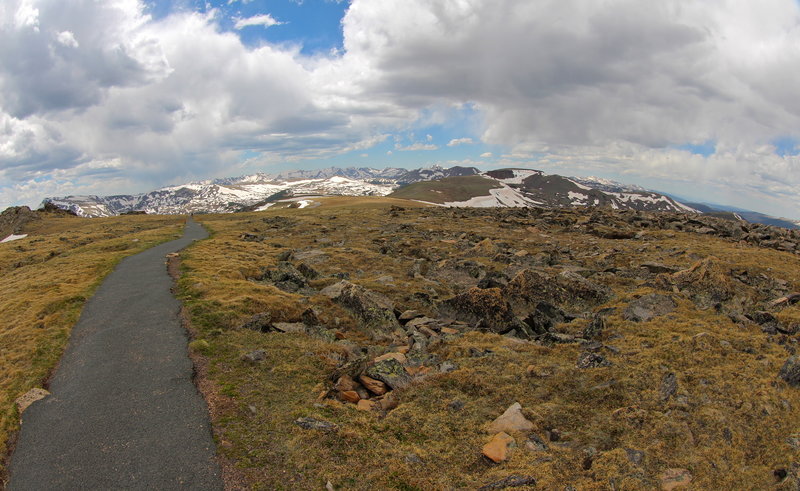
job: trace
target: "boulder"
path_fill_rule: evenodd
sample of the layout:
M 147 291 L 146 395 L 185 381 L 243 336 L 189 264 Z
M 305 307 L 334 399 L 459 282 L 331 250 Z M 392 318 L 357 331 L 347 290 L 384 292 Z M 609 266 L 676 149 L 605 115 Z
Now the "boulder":
M 359 380 L 364 387 L 371 392 L 376 395 L 382 395 L 386 393 L 388 389 L 385 383 L 379 380 L 374 379 L 365 375 L 360 375 Z
M 259 361 L 263 361 L 266 357 L 266 352 L 263 350 L 256 350 L 249 353 L 242 355 L 242 360 L 246 362 L 251 364 L 255 364 L 259 362 Z
M 327 296 L 350 311 L 360 321 L 362 329 L 375 338 L 385 337 L 401 326 L 394 314 L 394 305 L 389 299 L 382 295 L 345 280 L 341 281 L 322 290 L 320 293 Z
M 517 431 L 529 431 L 534 429 L 534 425 L 522 414 L 522 407 L 519 402 L 515 402 L 500 416 L 487 426 L 487 431 L 491 433 L 497 433 L 504 432 L 509 433 Z
M 625 320 L 637 322 L 642 322 L 647 321 L 655 317 L 665 315 L 674 311 L 678 304 L 670 296 L 658 294 L 650 294 L 641 297 L 629 303 L 622 315 Z
M 502 291 L 498 288 L 481 289 L 474 286 L 466 292 L 440 302 L 437 307 L 440 314 L 444 317 L 450 317 L 454 319 L 476 325 L 480 328 L 501 334 L 522 326 L 515 316 L 510 305 L 505 299 Z
M 413 381 L 403 365 L 395 359 L 391 358 L 382 360 L 367 368 L 365 374 L 369 377 L 383 382 L 394 390 L 405 388 Z
M 737 287 L 744 286 L 734 280 L 731 274 L 730 268 L 722 264 L 720 260 L 712 255 L 692 265 L 689 269 L 672 274 L 659 274 L 654 281 L 655 287 L 670 291 L 676 288 L 680 291 L 689 293 L 693 301 L 701 308 L 709 308 L 721 303 L 733 299 L 737 291 Z

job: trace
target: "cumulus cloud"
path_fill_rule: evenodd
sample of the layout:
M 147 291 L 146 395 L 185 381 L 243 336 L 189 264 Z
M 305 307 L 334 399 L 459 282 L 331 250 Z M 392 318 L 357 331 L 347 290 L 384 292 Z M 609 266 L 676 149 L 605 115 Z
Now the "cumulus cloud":
M 451 140 L 447 145 L 448 147 L 459 146 L 457 145 L 468 144 L 473 144 L 474 142 L 472 138 L 463 138 L 451 139 Z
M 249 26 L 258 26 L 269 27 L 283 24 L 283 22 L 278 21 L 268 14 L 262 14 L 244 18 L 237 18 L 234 25 L 235 29 L 239 30 Z
M 490 152 L 485 152 L 480 155 L 481 158 L 490 158 L 494 155 Z
M 794 0 L 635 1 L 421 0 L 352 1 L 342 22 L 344 41 L 342 53 L 304 57 L 296 45 L 244 45 L 236 30 L 253 25 L 268 27 L 279 22 L 267 14 L 236 19 L 234 31 L 223 30 L 216 12 L 203 13 L 181 10 L 153 20 L 142 0 L 95 2 L 48 0 L 8 0 L 0 4 L 0 187 L 1 205 L 58 192 L 106 192 L 108 182 L 135 191 L 188 179 L 238 173 L 244 151 L 259 154 L 246 162 L 262 165 L 319 158 L 352 151 L 360 153 L 394 135 L 418 127 L 424 143 L 398 144 L 395 150 L 437 150 L 422 123 L 447 125 L 453 108 L 468 108 L 475 116 L 468 132 L 477 138 L 453 138 L 447 146 L 480 142 L 503 147 L 498 163 L 548 166 L 575 174 L 583 170 L 640 178 L 665 189 L 669 183 L 699 183 L 746 203 L 767 203 L 800 216 L 798 156 L 776 154 L 777 139 L 800 141 L 800 21 L 800 5 Z M 680 148 L 712 141 L 716 152 L 704 157 Z

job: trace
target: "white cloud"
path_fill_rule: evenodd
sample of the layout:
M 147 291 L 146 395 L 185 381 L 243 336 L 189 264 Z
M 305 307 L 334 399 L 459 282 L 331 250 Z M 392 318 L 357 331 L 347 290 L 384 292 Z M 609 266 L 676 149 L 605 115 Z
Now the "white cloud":
M 270 14 L 261 14 L 245 18 L 237 18 L 234 27 L 239 30 L 249 26 L 260 26 L 269 27 L 277 25 L 281 25 L 284 23 L 274 19 Z
M 482 158 L 490 158 L 494 155 L 490 152 L 486 152 L 482 154 L 479 156 Z
M 436 150 L 440 147 L 434 144 L 427 144 L 418 142 L 407 146 L 403 146 L 400 144 L 395 144 L 395 149 L 401 151 L 429 151 Z
M 63 31 L 58 33 L 56 38 L 58 42 L 65 46 L 75 48 L 79 47 L 79 44 L 74 35 L 71 31 Z
M 785 137 L 800 140 L 800 28 L 800 5 L 794 0 L 738 1 L 734 0 L 639 2 L 633 0 L 534 2 L 527 0 L 416 0 L 352 1 L 343 22 L 344 50 L 329 56 L 304 57 L 296 46 L 261 44 L 254 47 L 243 44 L 236 32 L 224 31 L 217 15 L 179 10 L 163 18 L 151 19 L 143 1 L 59 2 L 52 0 L 5 0 L 0 7 L 0 206 L 35 195 L 94 192 L 145 190 L 169 182 L 228 174 L 248 149 L 261 155 L 251 165 L 293 161 L 303 168 L 312 159 L 353 151 L 360 153 L 385 140 L 436 125 L 446 127 L 458 109 L 471 114 L 467 134 L 480 135 L 472 142 L 456 137 L 448 145 L 483 142 L 500 146 L 509 165 L 537 165 L 627 176 L 665 189 L 671 185 L 705 186 L 753 208 L 764 204 L 800 217 L 798 157 L 775 155 L 772 141 Z M 675 149 L 684 143 L 715 142 L 716 153 L 706 158 Z M 238 27 L 275 25 L 276 19 L 265 14 L 235 21 Z M 427 134 L 422 142 L 404 146 L 398 138 L 396 150 L 436 150 Z M 87 163 L 119 161 L 120 166 L 96 167 Z
M 453 139 L 446 145 L 450 147 L 461 145 L 464 144 L 473 144 L 474 142 L 472 138 L 456 138 L 458 139 Z

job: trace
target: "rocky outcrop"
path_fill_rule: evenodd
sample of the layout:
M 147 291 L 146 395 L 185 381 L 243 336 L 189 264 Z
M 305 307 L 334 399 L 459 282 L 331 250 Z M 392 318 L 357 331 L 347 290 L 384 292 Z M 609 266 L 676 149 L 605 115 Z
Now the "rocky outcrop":
M 400 326 L 394 312 L 394 305 L 387 297 L 345 280 L 325 288 L 320 293 L 326 296 L 351 312 L 360 322 L 361 328 L 374 338 L 383 338 Z

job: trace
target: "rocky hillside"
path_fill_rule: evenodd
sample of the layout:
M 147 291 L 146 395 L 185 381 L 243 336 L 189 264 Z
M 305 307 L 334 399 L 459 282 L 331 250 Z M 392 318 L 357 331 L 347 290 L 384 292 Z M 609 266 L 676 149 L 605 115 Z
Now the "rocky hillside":
M 322 199 L 319 208 L 199 217 L 216 234 L 185 253 L 181 290 L 196 337 L 191 344 L 229 485 L 266 488 L 333 489 L 798 489 L 800 482 L 800 362 L 796 352 L 800 338 L 800 232 L 697 215 L 590 208 L 442 208 L 394 199 Z
M 453 194 L 448 188 L 461 188 L 463 182 L 453 178 L 432 182 L 421 182 L 400 189 L 389 196 L 410 199 L 415 199 L 454 207 L 515 207 L 519 206 L 532 207 L 560 208 L 574 206 L 608 207 L 614 209 L 628 209 L 646 211 L 696 212 L 698 211 L 667 196 L 634 186 L 625 186 L 611 181 L 588 178 L 569 178 L 558 175 L 547 175 L 540 171 L 527 169 L 501 169 L 486 172 L 479 177 L 486 183 L 483 187 L 473 186 L 474 192 L 470 193 L 459 192 L 459 199 L 452 199 Z

